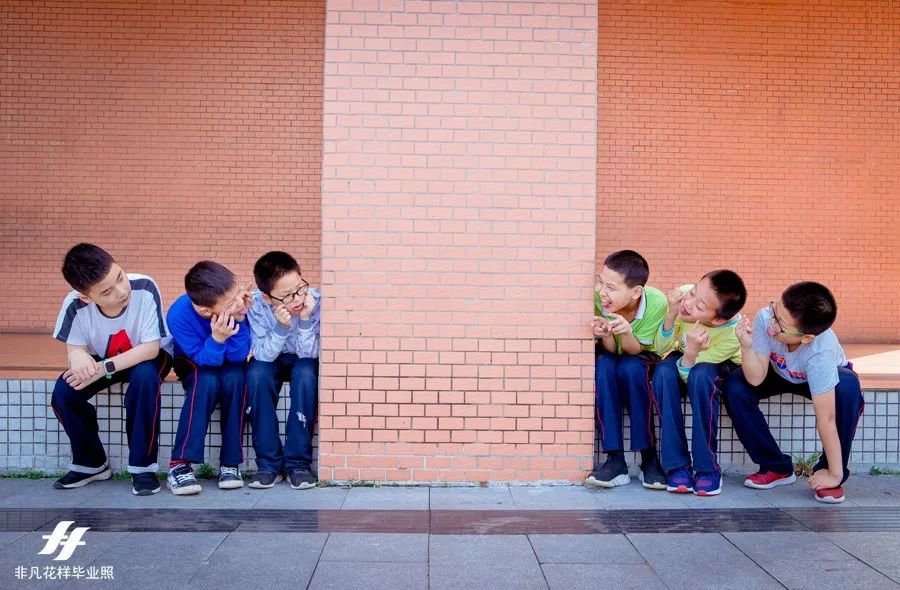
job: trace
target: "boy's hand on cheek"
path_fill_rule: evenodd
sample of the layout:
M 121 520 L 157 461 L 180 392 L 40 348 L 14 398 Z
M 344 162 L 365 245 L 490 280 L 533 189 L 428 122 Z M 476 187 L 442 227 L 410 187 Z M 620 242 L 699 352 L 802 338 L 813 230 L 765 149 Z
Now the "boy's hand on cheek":
M 223 314 L 219 315 L 213 315 L 210 323 L 212 331 L 212 336 L 215 341 L 222 344 L 230 337 L 236 334 L 239 330 L 239 326 L 230 314 Z
M 291 318 L 290 314 L 285 306 L 282 304 L 274 308 L 273 312 L 277 321 L 281 325 L 285 328 L 290 328 Z
M 307 292 L 305 300 L 303 309 L 300 311 L 299 316 L 301 320 L 306 321 L 310 320 L 312 315 L 313 310 L 315 305 L 315 301 L 311 293 Z

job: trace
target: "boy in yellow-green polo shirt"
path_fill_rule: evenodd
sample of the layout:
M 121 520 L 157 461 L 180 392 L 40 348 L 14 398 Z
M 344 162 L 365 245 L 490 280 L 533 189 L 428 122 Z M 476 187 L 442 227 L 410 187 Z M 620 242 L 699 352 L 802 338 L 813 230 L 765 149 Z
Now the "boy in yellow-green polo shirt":
M 661 291 L 646 285 L 649 275 L 648 263 L 639 253 L 629 250 L 622 250 L 609 255 L 604 262 L 595 291 L 593 333 L 598 340 L 595 370 L 596 400 L 596 415 L 602 450 L 607 454 L 606 462 L 594 469 L 586 480 L 586 485 L 609 488 L 631 483 L 624 455 L 623 430 L 623 404 L 627 404 L 630 417 L 631 451 L 641 451 L 641 481 L 645 488 L 666 490 L 666 479 L 657 456 L 651 405 L 650 379 L 653 369 L 659 360 L 654 341 L 657 332 L 668 312 L 667 298 Z
M 716 459 L 717 445 L 717 430 L 722 380 L 741 363 L 741 347 L 734 331 L 741 318 L 739 313 L 746 301 L 746 289 L 739 275 L 729 270 L 716 270 L 703 276 L 696 285 L 686 285 L 672 290 L 668 295 L 669 310 L 665 322 L 659 327 L 654 344 L 664 360 L 657 366 L 652 381 L 652 389 L 660 419 L 662 466 L 667 475 L 667 490 L 676 493 L 692 493 L 702 496 L 718 495 L 721 491 L 721 471 Z M 692 408 L 692 434 L 691 455 L 688 451 L 681 400 L 686 393 Z

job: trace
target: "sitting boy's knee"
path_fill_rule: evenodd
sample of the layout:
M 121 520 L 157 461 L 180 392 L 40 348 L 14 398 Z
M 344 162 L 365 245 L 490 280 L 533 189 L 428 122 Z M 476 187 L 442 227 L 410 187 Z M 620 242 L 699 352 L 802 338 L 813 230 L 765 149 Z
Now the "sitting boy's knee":
M 718 376 L 718 365 L 711 363 L 699 363 L 691 367 L 688 377 L 688 385 L 711 382 L 715 380 Z
M 835 389 L 836 396 L 846 403 L 852 403 L 853 405 L 862 406 L 864 402 L 861 386 L 858 376 L 852 370 L 842 367 L 838 369 L 839 381 Z
M 299 359 L 294 365 L 292 369 L 292 374 L 295 378 L 297 377 L 305 379 L 313 378 L 317 377 L 318 371 L 318 366 L 314 359 Z
M 57 406 L 61 405 L 73 397 L 76 392 L 76 390 L 69 385 L 61 375 L 55 383 L 51 398 L 52 405 Z
M 744 375 L 742 369 L 738 368 L 730 373 L 725 379 L 724 393 L 726 402 L 744 399 L 756 401 L 756 396 L 754 396 Z
M 645 358 L 635 355 L 626 355 L 621 356 L 617 364 L 616 369 L 617 375 L 621 378 L 647 377 L 649 369 Z
M 275 375 L 275 363 L 256 360 L 254 358 L 248 365 L 246 369 L 246 378 L 248 383 L 254 383 L 265 382 L 263 381 L 274 379 Z
M 159 381 L 159 367 L 151 360 L 147 360 L 135 365 L 130 369 L 128 377 L 129 381 L 150 381 L 152 380 Z
M 238 380 L 243 381 L 246 379 L 247 371 L 247 365 L 244 363 L 229 363 L 221 366 L 220 371 L 220 375 L 223 383 L 232 382 Z
M 679 371 L 675 361 L 667 360 L 657 365 L 654 371 L 652 382 L 657 383 L 667 380 L 680 379 Z

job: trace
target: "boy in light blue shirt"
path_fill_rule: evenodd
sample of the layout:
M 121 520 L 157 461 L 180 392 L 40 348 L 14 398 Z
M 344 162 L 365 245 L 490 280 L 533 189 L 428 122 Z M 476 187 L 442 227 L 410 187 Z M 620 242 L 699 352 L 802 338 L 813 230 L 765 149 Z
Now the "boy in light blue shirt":
M 824 449 L 809 480 L 817 501 L 825 503 L 841 503 L 845 498 L 842 485 L 849 475 L 848 464 L 851 446 L 864 405 L 859 379 L 849 363 L 831 326 L 836 318 L 837 308 L 834 297 L 825 286 L 814 282 L 801 282 L 788 287 L 779 298 L 758 312 L 753 327 L 746 317 L 735 331 L 742 349 L 742 368 L 733 372 L 727 380 L 725 402 L 738 436 L 753 461 L 761 466 L 759 472 L 748 477 L 744 483 L 748 487 L 764 490 L 796 482 L 791 458 L 782 452 L 773 437 L 759 407 L 760 400 L 787 392 L 811 398 L 816 418 L 816 427 Z
M 312 439 L 317 413 L 321 294 L 302 278 L 299 265 L 293 257 L 282 251 L 272 251 L 262 256 L 255 264 L 254 275 L 259 291 L 253 293 L 253 300 L 248 316 L 252 334 L 251 351 L 253 358 L 248 366 L 247 379 L 251 403 L 252 437 L 258 469 L 250 484 L 250 488 L 263 489 L 271 488 L 287 476 L 293 489 L 308 489 L 316 486 L 317 476 L 312 470 Z M 286 426 L 286 440 L 282 447 L 276 408 L 280 392 L 285 381 L 289 382 L 291 403 Z

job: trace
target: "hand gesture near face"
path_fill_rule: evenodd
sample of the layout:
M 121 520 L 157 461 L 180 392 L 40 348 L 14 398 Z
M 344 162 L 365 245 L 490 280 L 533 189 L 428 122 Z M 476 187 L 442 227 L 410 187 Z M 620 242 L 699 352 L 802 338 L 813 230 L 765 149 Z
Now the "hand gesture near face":
M 242 285 L 239 294 L 243 309 L 248 309 L 252 306 L 253 300 L 251 292 L 252 290 L 252 285 L 248 284 L 246 285 Z
M 601 316 L 594 316 L 592 323 L 592 331 L 594 336 L 600 338 L 607 336 L 611 334 L 609 323 L 606 319 Z
M 617 335 L 632 334 L 632 324 L 622 316 L 614 313 L 609 315 L 608 322 L 609 328 L 611 333 Z
M 685 334 L 686 342 L 685 353 L 695 355 L 702 351 L 708 349 L 710 345 L 710 339 L 709 334 L 697 321 L 692 328 Z
M 747 316 L 743 316 L 735 330 L 735 334 L 741 346 L 745 348 L 752 347 L 753 338 L 752 335 L 753 328 L 750 320 Z
M 680 312 L 685 295 L 681 288 L 677 287 L 671 290 L 667 293 L 667 297 L 670 315 L 676 315 Z
M 315 300 L 311 292 L 308 290 L 305 296 L 304 307 L 300 310 L 299 316 L 301 320 L 306 321 L 310 320 L 315 306 Z
M 213 315 L 210 322 L 212 332 L 212 336 L 215 341 L 222 344 L 230 337 L 238 333 L 240 327 L 231 314 L 224 313 L 219 315 Z
M 274 315 L 279 324 L 285 328 L 289 330 L 291 321 L 291 316 L 284 303 L 276 306 L 273 310 Z

